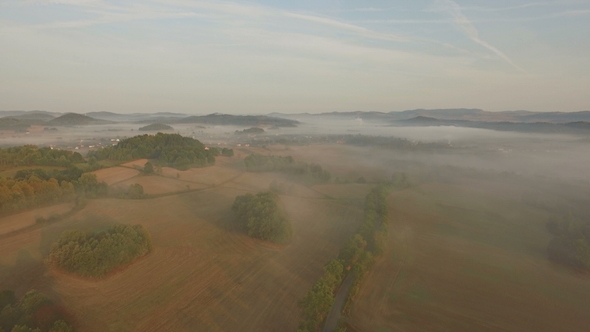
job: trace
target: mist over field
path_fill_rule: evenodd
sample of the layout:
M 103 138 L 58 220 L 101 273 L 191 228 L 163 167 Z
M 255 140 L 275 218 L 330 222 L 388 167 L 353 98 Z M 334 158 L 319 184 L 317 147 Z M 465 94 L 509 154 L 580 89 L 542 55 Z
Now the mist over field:
M 224 115 L 207 115 L 207 122 L 219 118 L 234 124 L 168 122 L 165 132 L 139 130 L 147 123 L 129 122 L 48 126 L 39 124 L 24 130 L 3 130 L 0 136 L 2 163 L 0 181 L 2 200 L 0 222 L 0 275 L 3 287 L 15 294 L 16 302 L 32 288 L 72 314 L 63 321 L 79 331 L 117 330 L 142 331 L 179 330 L 259 331 L 268 325 L 277 330 L 331 330 L 369 331 L 387 329 L 473 331 L 495 323 L 516 330 L 567 331 L 586 325 L 590 294 L 583 241 L 590 202 L 590 176 L 586 170 L 590 154 L 587 135 L 516 132 L 454 126 L 392 126 L 390 122 L 331 115 L 322 116 L 288 115 L 296 124 L 263 117 L 252 118 Z M 104 232 L 137 233 L 142 242 L 104 242 Z M 88 246 L 85 258 L 68 259 L 73 245 Z M 504 318 L 518 308 L 523 308 L 518 324 Z M 121 246 L 130 254 L 113 261 L 107 260 Z M 327 296 L 324 307 L 314 305 L 317 296 Z M 331 293 L 318 292 L 330 280 Z M 42 326 L 32 317 L 28 326 Z M 257 203 L 274 208 L 257 209 Z M 165 317 L 152 314 L 157 311 L 165 311 Z
M 0 0 L 0 332 L 247 332 L 516 331 L 557 332 L 588 331 L 590 326 L 590 150 L 590 4 L 589 0 L 507 1 L 428 0 L 412 1 L 353 0 L 341 1 L 198 0 Z

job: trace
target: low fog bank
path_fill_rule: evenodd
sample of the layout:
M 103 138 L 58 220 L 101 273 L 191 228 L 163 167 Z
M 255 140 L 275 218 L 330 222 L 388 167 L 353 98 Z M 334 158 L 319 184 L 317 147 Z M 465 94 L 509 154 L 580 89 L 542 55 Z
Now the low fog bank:
M 546 177 L 567 180 L 590 182 L 590 175 L 586 166 L 590 161 L 590 140 L 576 136 L 552 134 L 539 134 L 495 131 L 491 130 L 448 126 L 432 127 L 393 127 L 372 123 L 366 123 L 359 120 L 332 120 L 316 123 L 305 123 L 296 128 L 283 128 L 277 131 L 281 134 L 322 136 L 320 135 L 361 135 L 403 138 L 413 142 L 437 142 L 449 144 L 450 148 L 426 152 L 416 151 L 412 152 L 391 150 L 386 151 L 378 148 L 365 148 L 375 150 L 365 160 L 375 160 L 387 155 L 397 160 L 411 161 L 434 166 L 450 166 L 497 172 L 509 172 L 522 175 Z
M 172 125 L 172 132 L 198 139 L 207 144 L 234 147 L 242 146 L 254 139 L 261 137 L 273 138 L 300 135 L 309 138 L 337 135 L 360 135 L 403 138 L 411 142 L 430 142 L 441 143 L 448 148 L 429 151 L 404 151 L 366 146 L 361 149 L 366 152 L 363 160 L 368 163 L 391 164 L 396 162 L 413 163 L 435 167 L 449 166 L 483 171 L 506 172 L 529 176 L 538 176 L 569 181 L 580 181 L 590 184 L 590 175 L 586 167 L 590 162 L 590 139 L 567 135 L 503 132 L 484 129 L 454 127 L 450 126 L 430 127 L 393 127 L 376 122 L 364 122 L 359 119 L 330 119 L 314 118 L 312 123 L 309 118 L 302 118 L 300 126 L 291 128 L 274 128 L 264 127 L 265 132 L 261 135 L 236 135 L 235 132 L 248 128 L 243 126 L 219 126 L 192 124 Z M 0 146 L 4 147 L 29 144 L 75 150 L 84 154 L 89 150 L 108 145 L 117 144 L 117 140 L 138 135 L 156 133 L 137 130 L 145 124 L 119 124 L 67 127 L 45 128 L 41 127 L 33 128 L 27 133 L 0 132 Z

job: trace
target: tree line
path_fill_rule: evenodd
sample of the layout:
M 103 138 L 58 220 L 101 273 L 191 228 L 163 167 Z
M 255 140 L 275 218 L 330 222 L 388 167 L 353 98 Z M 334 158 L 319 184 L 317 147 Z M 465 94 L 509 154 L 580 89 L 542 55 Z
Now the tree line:
M 90 198 L 107 195 L 107 185 L 103 182 L 98 182 L 95 174 L 89 173 L 82 174 L 76 179 L 70 181 L 66 180 L 59 181 L 53 177 L 48 179 L 39 178 L 33 171 L 23 178 L 19 176 L 17 179 L 5 178 L 0 177 L 0 215 L 12 213 L 41 206 L 70 201 L 80 195 Z
M 198 140 L 176 134 L 157 133 L 156 135 L 141 135 L 121 140 L 117 145 L 108 147 L 99 150 L 89 151 L 87 157 L 99 160 L 106 160 L 104 159 L 123 161 L 144 158 L 152 160 L 158 165 L 172 167 L 181 170 L 185 170 L 191 167 L 201 167 L 214 164 L 216 155 L 228 155 L 233 153 L 230 149 L 222 150 L 215 148 L 208 148 Z
M 107 185 L 103 182 L 98 182 L 95 175 L 90 173 L 84 173 L 78 166 L 87 166 L 83 157 L 78 153 L 65 150 L 53 149 L 46 147 L 40 148 L 33 145 L 20 146 L 0 149 L 0 165 L 11 167 L 27 166 L 31 168 L 18 170 L 12 178 L 0 177 L 0 215 L 16 212 L 35 207 L 69 201 L 80 195 L 87 197 L 95 197 L 107 194 Z M 65 169 L 49 169 L 33 168 L 36 166 L 49 166 L 62 167 Z
M 117 268 L 128 264 L 152 251 L 151 236 L 141 225 L 132 225 L 115 224 L 106 230 L 97 232 L 86 232 L 74 230 L 64 232 L 58 241 L 52 245 L 47 263 L 60 269 L 85 277 L 102 277 Z
M 84 158 L 79 153 L 66 150 L 54 149 L 47 147 L 40 148 L 34 145 L 26 145 L 22 146 L 4 148 L 0 148 L 0 166 L 9 166 L 13 167 L 20 166 L 30 166 L 32 165 L 47 166 L 71 167 L 75 164 L 85 162 Z
M 244 163 L 248 171 L 257 172 L 278 172 L 305 177 L 309 182 L 316 183 L 325 183 L 330 181 L 332 175 L 328 171 L 323 169 L 319 164 L 301 162 L 297 162 L 290 156 L 265 156 L 257 154 L 251 154 L 244 159 Z
M 236 216 L 236 223 L 238 227 L 252 237 L 271 242 L 278 243 L 286 243 L 291 239 L 292 233 L 292 228 L 290 223 L 281 210 L 278 201 L 278 196 L 272 192 L 262 192 L 255 195 L 249 193 L 241 196 L 237 196 L 232 206 L 232 210 Z
M 324 269 L 324 273 L 302 300 L 300 304 L 302 311 L 302 319 L 299 326 L 298 332 L 311 332 L 321 330 L 324 321 L 332 308 L 337 290 L 345 277 L 345 270 L 352 274 L 354 279 L 347 300 L 347 306 L 357 291 L 362 278 L 374 262 L 374 257 L 382 253 L 387 230 L 387 207 L 386 200 L 390 187 L 388 183 L 373 188 L 365 198 L 364 209 L 364 218 L 356 233 L 349 239 L 344 247 L 340 250 L 338 258 L 329 262 Z
M 68 316 L 63 308 L 53 303 L 49 298 L 35 290 L 28 291 L 19 301 L 12 290 L 5 290 L 0 293 L 0 326 L 0 331 L 5 332 L 73 332 L 74 330 L 68 322 Z

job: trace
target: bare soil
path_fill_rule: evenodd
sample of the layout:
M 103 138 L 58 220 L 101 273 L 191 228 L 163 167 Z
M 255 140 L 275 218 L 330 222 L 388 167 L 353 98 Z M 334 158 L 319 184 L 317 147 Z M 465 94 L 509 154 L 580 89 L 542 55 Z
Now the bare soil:
M 92 172 L 96 175 L 99 182 L 104 182 L 108 184 L 106 185 L 111 185 L 131 178 L 136 176 L 141 173 L 137 170 L 125 167 L 113 167 L 109 168 L 102 169 Z
M 546 217 L 539 211 L 488 191 L 448 185 L 429 185 L 395 193 L 388 199 L 391 219 L 388 248 L 366 277 L 352 307 L 350 323 L 357 331 L 584 331 L 590 324 L 590 284 L 587 278 L 553 265 L 546 259 L 545 252 L 549 237 L 544 228 Z M 478 187 L 487 185 L 481 182 Z
M 89 201 L 87 207 L 74 217 L 25 234 L 18 234 L 0 242 L 0 288 L 14 288 L 20 293 L 33 287 L 48 294 L 68 308 L 76 318 L 78 330 L 86 331 L 295 331 L 300 318 L 298 303 L 323 271 L 323 265 L 336 256 L 340 248 L 354 232 L 363 214 L 359 204 L 347 204 L 331 199 L 281 195 L 281 203 L 293 224 L 294 235 L 291 243 L 283 247 L 265 246 L 232 228 L 230 208 L 235 196 L 267 188 L 274 176 L 246 173 L 215 188 L 144 200 L 99 199 Z M 87 280 L 49 269 L 42 263 L 51 245 L 63 231 L 70 229 L 99 229 L 107 225 L 95 217 L 105 215 L 118 222 L 144 225 L 152 235 L 155 251 L 117 273 L 102 280 Z M 181 181 L 157 176 L 133 178 L 138 179 Z M 146 183 L 145 188 L 153 188 L 152 184 Z M 23 281 L 23 273 L 30 277 Z M 352 190 L 343 185 L 342 190 Z
M 72 207 L 72 203 L 65 203 L 57 205 L 35 209 L 3 217 L 0 217 L 0 235 L 6 234 L 34 225 L 36 222 L 37 218 L 42 217 L 46 218 L 56 214 L 60 214 L 68 212 Z

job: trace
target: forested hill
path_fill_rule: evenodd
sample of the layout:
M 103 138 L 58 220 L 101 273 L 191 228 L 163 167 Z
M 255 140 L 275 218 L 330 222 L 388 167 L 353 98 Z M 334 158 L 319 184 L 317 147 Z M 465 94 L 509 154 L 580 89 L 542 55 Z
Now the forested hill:
M 249 126 L 253 127 L 260 126 L 289 127 L 295 127 L 299 122 L 295 120 L 291 120 L 287 119 L 261 115 L 260 116 L 244 115 L 240 115 L 218 114 L 216 113 L 203 116 L 190 116 L 186 118 L 180 119 L 174 122 L 181 123 L 199 123 L 215 125 L 228 125 Z
M 114 122 L 103 120 L 95 119 L 91 117 L 85 115 L 74 113 L 68 113 L 56 118 L 51 120 L 46 123 L 47 125 L 58 126 L 64 126 L 85 125 L 111 124 Z
M 159 133 L 155 135 L 142 135 L 122 140 L 117 145 L 99 150 L 88 152 L 88 158 L 93 157 L 99 160 L 109 159 L 122 161 L 142 158 L 153 159 L 158 165 L 174 167 L 180 169 L 186 169 L 190 167 L 200 167 L 214 164 L 215 160 L 215 155 L 219 154 L 218 150 L 213 148 L 209 149 L 199 141 L 188 137 L 184 137 L 178 134 L 171 134 Z
M 53 149 L 46 147 L 39 147 L 32 145 L 24 145 L 26 146 L 21 146 L 5 148 L 0 148 L 0 166 L 9 166 L 13 167 L 20 166 L 29 166 L 33 165 L 46 166 L 52 166 L 69 167 L 74 164 L 84 162 L 83 158 L 79 153 L 65 150 Z

